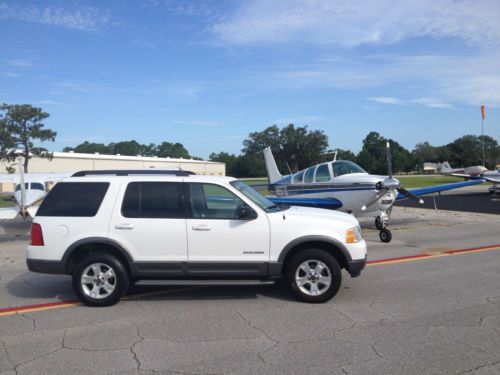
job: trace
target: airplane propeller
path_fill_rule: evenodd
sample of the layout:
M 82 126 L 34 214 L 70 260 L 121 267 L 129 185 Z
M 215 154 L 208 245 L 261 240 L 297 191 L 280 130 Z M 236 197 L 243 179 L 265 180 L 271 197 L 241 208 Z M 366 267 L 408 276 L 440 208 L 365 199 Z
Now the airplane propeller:
M 379 190 L 368 203 L 362 206 L 361 210 L 364 211 L 369 207 L 374 204 L 383 196 L 390 191 L 397 191 L 404 195 L 408 198 L 416 201 L 423 205 L 424 201 L 411 192 L 402 187 L 399 181 L 393 178 L 392 171 L 392 158 L 390 150 L 390 145 L 388 141 L 386 144 L 388 171 L 389 177 L 381 181 L 376 184 L 376 190 Z

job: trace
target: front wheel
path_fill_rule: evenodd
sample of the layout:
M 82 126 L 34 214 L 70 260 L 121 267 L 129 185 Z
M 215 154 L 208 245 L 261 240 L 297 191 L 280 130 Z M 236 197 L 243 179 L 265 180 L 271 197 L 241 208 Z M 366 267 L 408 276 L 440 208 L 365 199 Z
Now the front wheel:
M 388 243 L 392 240 L 392 234 L 390 230 L 386 228 L 383 228 L 379 233 L 379 237 L 381 241 L 381 242 Z
M 80 301 L 89 306 L 103 307 L 116 304 L 127 291 L 129 286 L 129 279 L 128 274 L 121 262 L 112 255 L 103 253 L 96 253 L 88 256 L 77 266 L 72 275 L 72 282 L 74 291 Z
M 342 279 L 341 270 L 336 260 L 331 254 L 324 250 L 318 249 L 309 249 L 298 252 L 291 260 L 287 271 L 287 278 L 293 292 L 297 298 L 303 301 L 311 303 L 319 303 L 327 301 L 334 297 L 340 288 Z

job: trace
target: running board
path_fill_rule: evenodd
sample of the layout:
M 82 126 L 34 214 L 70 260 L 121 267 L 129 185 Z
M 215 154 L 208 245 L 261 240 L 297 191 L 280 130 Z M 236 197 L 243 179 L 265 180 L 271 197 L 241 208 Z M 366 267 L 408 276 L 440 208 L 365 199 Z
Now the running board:
M 137 286 L 182 286 L 205 285 L 209 286 L 228 285 L 271 285 L 276 282 L 273 280 L 139 280 L 134 284 Z

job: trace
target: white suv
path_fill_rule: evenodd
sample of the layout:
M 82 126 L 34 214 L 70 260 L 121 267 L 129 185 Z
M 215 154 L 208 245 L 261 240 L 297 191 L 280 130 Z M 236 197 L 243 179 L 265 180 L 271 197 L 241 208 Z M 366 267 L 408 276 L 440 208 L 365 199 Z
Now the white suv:
M 81 301 L 91 306 L 108 306 L 118 302 L 127 291 L 130 283 L 137 285 L 233 285 L 268 284 L 280 277 L 286 277 L 294 294 L 301 300 L 309 302 L 325 302 L 336 294 L 341 284 L 341 269 L 346 269 L 352 277 L 358 276 L 366 264 L 366 243 L 361 237 L 358 221 L 348 214 L 316 208 L 277 206 L 248 186 L 234 178 L 201 176 L 182 171 L 99 171 L 79 172 L 56 185 L 45 198 L 32 223 L 31 242 L 27 250 L 27 264 L 30 271 L 57 274 L 71 274 L 74 291 Z

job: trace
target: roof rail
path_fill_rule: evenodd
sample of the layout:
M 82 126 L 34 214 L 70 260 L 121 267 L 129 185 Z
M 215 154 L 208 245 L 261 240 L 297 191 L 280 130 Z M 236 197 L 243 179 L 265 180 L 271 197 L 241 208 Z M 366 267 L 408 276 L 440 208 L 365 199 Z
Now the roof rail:
M 142 169 L 136 169 L 134 170 L 89 170 L 79 171 L 73 174 L 71 177 L 78 177 L 96 175 L 114 175 L 118 176 L 141 175 L 167 175 L 184 176 L 195 175 L 195 173 L 191 171 L 181 170 Z

